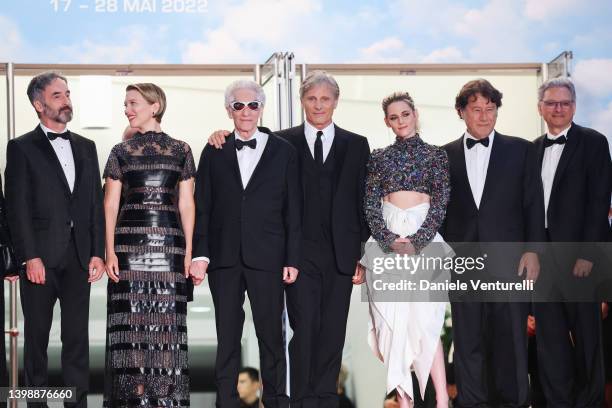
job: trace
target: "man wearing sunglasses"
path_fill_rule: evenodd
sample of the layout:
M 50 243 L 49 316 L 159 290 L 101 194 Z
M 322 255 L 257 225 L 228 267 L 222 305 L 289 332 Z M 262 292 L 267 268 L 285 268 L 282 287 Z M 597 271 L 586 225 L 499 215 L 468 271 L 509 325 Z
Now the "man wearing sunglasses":
M 576 106 L 576 92 L 573 84 L 568 78 L 555 78 L 542 84 L 538 93 L 538 110 L 547 125 L 547 133 L 535 140 L 539 155 L 546 215 L 545 224 L 548 242 L 563 242 L 567 244 L 550 244 L 543 260 L 543 284 L 555 295 L 561 298 L 563 302 L 546 301 L 534 304 L 537 333 L 539 371 L 548 406 L 561 407 L 594 407 L 602 405 L 604 393 L 604 377 L 601 335 L 601 306 L 595 302 L 577 302 L 577 296 L 580 289 L 590 284 L 599 271 L 609 270 L 609 266 L 602 268 L 601 255 L 596 252 L 597 243 L 607 241 L 609 232 L 608 213 L 610 204 L 611 162 L 608 142 L 605 136 L 596 131 L 573 123 Z
M 333 123 L 333 114 L 338 102 L 339 88 L 335 78 L 323 71 L 311 71 L 301 84 L 300 97 L 307 121 L 300 125 L 277 133 L 296 147 L 303 200 L 300 276 L 296 283 L 286 288 L 288 314 L 294 334 L 289 347 L 291 370 L 290 374 L 291 408 L 338 408 L 337 380 L 341 365 L 352 286 L 363 282 L 363 271 L 357 267 L 361 254 L 361 243 L 367 240 L 369 233 L 363 212 L 364 184 L 370 149 L 366 138 L 343 129 Z M 208 140 L 217 147 L 223 146 L 227 132 L 217 131 Z
M 291 144 L 257 124 L 262 114 L 265 101 L 263 89 L 255 82 L 241 80 L 231 84 L 225 92 L 225 106 L 235 128 L 221 150 L 207 144 L 201 156 L 196 179 L 196 224 L 195 228 L 192 271 L 198 280 L 203 280 L 208 270 L 210 288 L 214 304 L 218 344 L 215 371 L 217 390 L 217 407 L 239 407 L 239 397 L 236 386 L 241 365 L 241 341 L 244 319 L 243 305 L 246 291 L 249 298 L 259 346 L 264 406 L 272 408 L 287 408 L 289 403 L 285 390 L 286 376 L 285 350 L 283 342 L 282 317 L 284 302 L 284 284 L 292 284 L 297 279 L 300 245 L 300 195 L 296 152 Z

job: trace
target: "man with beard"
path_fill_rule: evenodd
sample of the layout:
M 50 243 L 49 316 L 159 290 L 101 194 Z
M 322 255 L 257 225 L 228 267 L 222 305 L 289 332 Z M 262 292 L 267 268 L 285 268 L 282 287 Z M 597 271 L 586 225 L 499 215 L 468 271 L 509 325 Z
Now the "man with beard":
M 88 322 L 90 283 L 98 280 L 104 272 L 104 221 L 101 185 L 96 148 L 93 142 L 67 130 L 66 124 L 72 119 L 72 106 L 66 78 L 57 73 L 48 72 L 33 77 L 26 92 L 41 122 L 34 130 L 10 141 L 7 148 L 7 164 L 5 173 L 7 214 L 16 254 L 20 262 L 25 262 L 25 269 L 21 277 L 21 301 L 24 317 L 24 366 L 26 387 L 48 387 L 47 360 L 47 349 L 55 302 L 59 299 L 61 308 L 62 373 L 65 387 L 76 387 L 76 402 L 66 406 L 86 407 L 89 372 Z M 29 403 L 28 407 L 47 407 L 46 403 Z

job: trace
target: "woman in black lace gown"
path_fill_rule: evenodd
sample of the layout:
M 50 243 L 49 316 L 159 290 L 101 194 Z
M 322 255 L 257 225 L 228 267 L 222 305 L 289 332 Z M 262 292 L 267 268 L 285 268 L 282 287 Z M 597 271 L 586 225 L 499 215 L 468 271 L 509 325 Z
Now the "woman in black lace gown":
M 133 84 L 126 88 L 125 112 L 131 127 L 140 129 L 134 137 L 115 146 L 112 150 L 105 169 L 106 262 L 107 272 L 113 283 L 109 284 L 107 314 L 106 375 L 104 401 L 104 407 L 189 407 L 189 385 L 187 349 L 186 302 L 186 282 L 189 275 L 195 214 L 193 195 L 195 167 L 190 147 L 184 142 L 173 139 L 161 131 L 160 124 L 166 105 L 165 96 L 162 90 L 154 84 Z M 125 191 L 124 203 L 119 207 L 122 187 Z

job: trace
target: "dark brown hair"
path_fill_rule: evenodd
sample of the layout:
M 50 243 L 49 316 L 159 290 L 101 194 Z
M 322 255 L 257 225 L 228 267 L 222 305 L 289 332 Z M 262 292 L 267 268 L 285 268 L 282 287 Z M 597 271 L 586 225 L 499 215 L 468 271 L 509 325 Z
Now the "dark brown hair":
M 460 118 L 461 118 L 461 110 L 465 109 L 469 102 L 477 97 L 479 94 L 486 99 L 495 104 L 497 108 L 502 107 L 502 93 L 492 86 L 490 82 L 484 79 L 476 79 L 465 84 L 461 89 L 455 100 L 455 108 Z
M 395 102 L 404 102 L 409 105 L 413 112 L 415 109 L 415 105 L 413 99 L 408 92 L 394 92 L 383 99 L 382 104 L 382 108 L 386 118 L 388 111 L 388 106 Z
M 54 80 L 59 79 L 63 80 L 67 85 L 67 80 L 61 73 L 53 71 L 48 71 L 39 74 L 32 78 L 28 86 L 27 90 L 27 94 L 30 101 L 32 105 L 34 105 L 34 101 L 38 100 L 43 103 L 42 95 L 47 86 L 49 86 Z

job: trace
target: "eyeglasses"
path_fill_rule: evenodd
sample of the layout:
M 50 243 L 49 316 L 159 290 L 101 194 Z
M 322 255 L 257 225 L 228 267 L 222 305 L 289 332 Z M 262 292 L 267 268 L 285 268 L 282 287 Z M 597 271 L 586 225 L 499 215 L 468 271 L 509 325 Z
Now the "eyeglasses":
M 235 101 L 230 104 L 231 109 L 234 111 L 239 111 L 244 110 L 245 106 L 249 108 L 250 110 L 255 111 L 259 110 L 263 105 L 264 104 L 260 101 L 255 100 L 257 101 L 243 102 L 239 101 Z
M 554 109 L 558 107 L 562 109 L 568 109 L 573 105 L 574 101 L 569 100 L 561 101 L 553 101 L 547 100 L 549 101 L 544 100 L 546 101 L 542 101 L 545 107 L 549 109 Z

